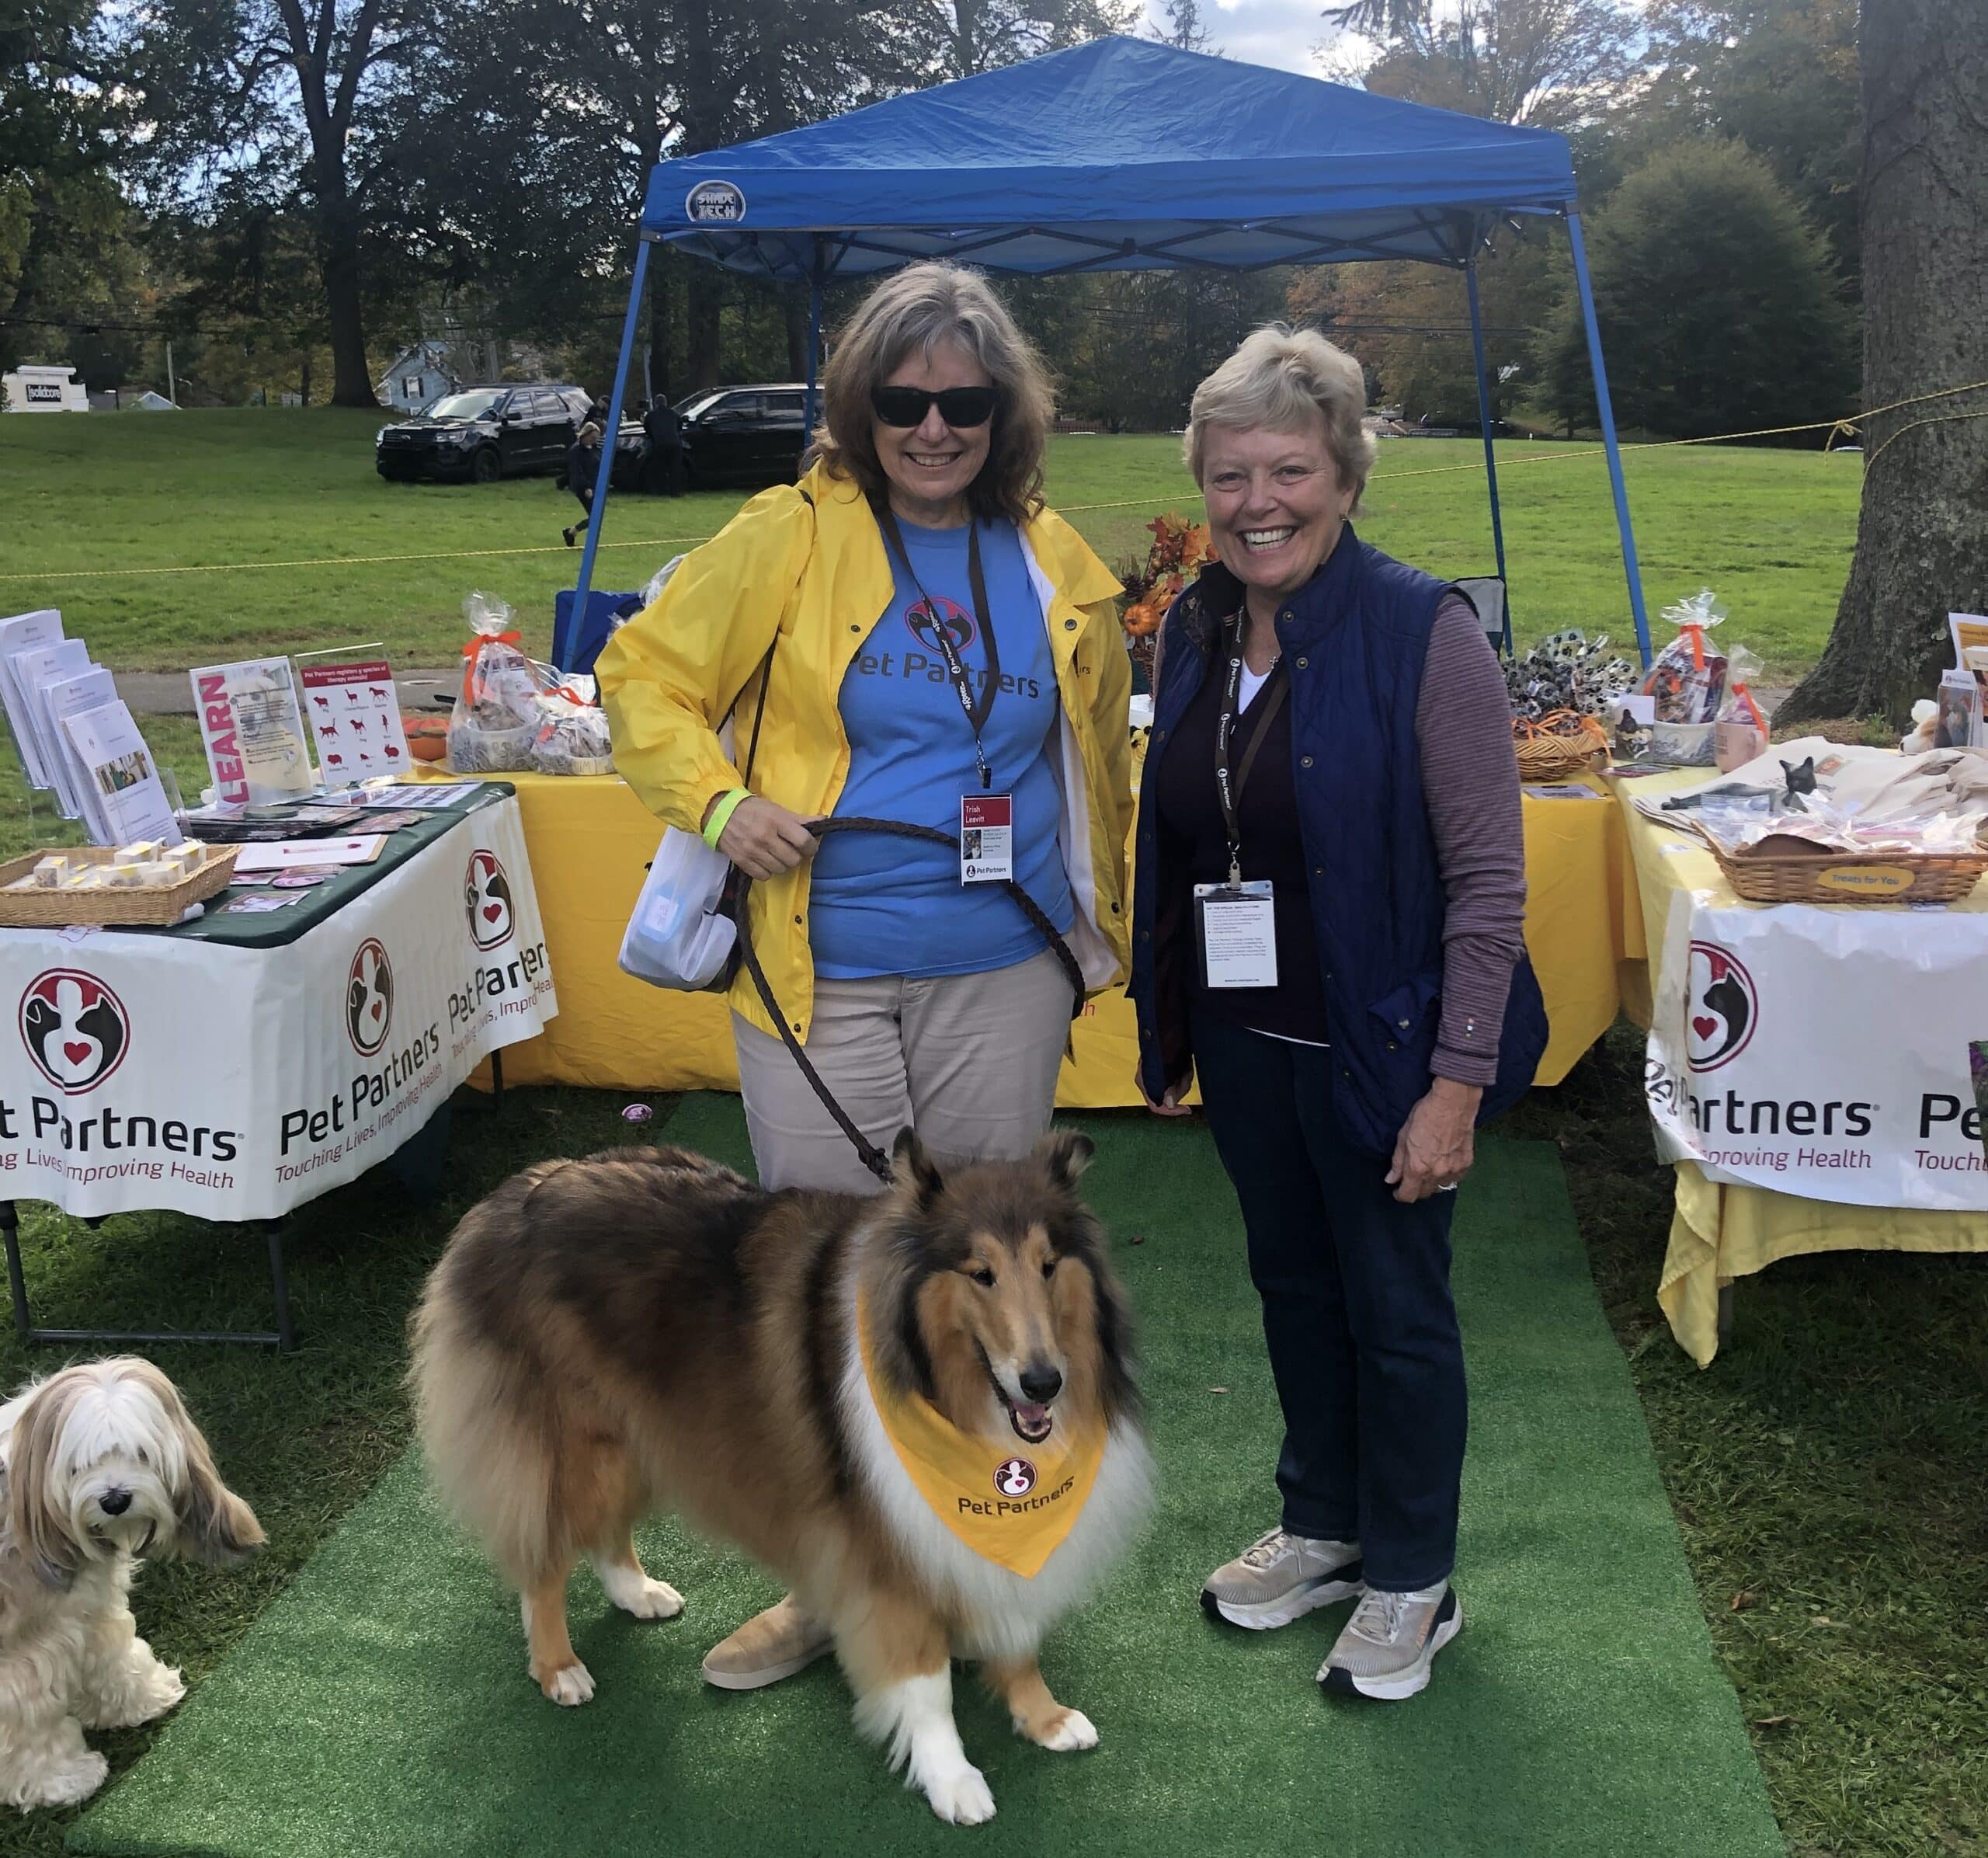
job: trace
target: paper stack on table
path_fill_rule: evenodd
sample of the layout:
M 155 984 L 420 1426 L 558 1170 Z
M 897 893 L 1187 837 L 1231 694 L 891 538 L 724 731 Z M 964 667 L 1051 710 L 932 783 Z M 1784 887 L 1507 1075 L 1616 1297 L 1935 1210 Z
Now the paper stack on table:
M 30 787 L 53 792 L 63 816 L 81 820 L 93 843 L 113 846 L 143 840 L 177 840 L 182 837 L 148 746 L 126 706 L 117 699 L 111 673 L 92 662 L 85 642 L 65 638 L 59 611 L 46 609 L 0 620 L 0 698 Z

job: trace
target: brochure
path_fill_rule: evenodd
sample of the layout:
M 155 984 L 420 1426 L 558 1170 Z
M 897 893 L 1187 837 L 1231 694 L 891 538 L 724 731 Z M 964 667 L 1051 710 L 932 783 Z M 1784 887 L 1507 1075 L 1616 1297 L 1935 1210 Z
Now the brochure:
M 313 790 L 317 784 L 303 723 L 294 676 L 287 659 L 274 658 L 196 668 L 189 672 L 198 718 L 218 801 L 226 805 L 263 805 L 297 798 Z
M 76 677 L 51 681 L 43 687 L 41 695 L 50 719 L 50 732 L 57 740 L 81 805 L 80 816 L 90 831 L 94 843 L 113 843 L 116 840 L 99 802 L 97 790 L 66 727 L 69 718 L 118 701 L 113 673 L 103 667 L 92 666 Z
M 382 647 L 377 643 L 329 652 L 297 655 L 296 660 L 307 715 L 325 779 L 356 780 L 402 773 L 411 765 L 395 684 Z
M 82 816 L 82 805 L 61 739 L 47 705 L 45 691 L 48 684 L 79 676 L 91 667 L 88 648 L 82 640 L 64 639 L 53 644 L 14 653 L 12 668 L 25 701 L 26 718 L 64 817 L 75 819 Z
M 11 663 L 13 654 L 53 644 L 64 637 L 60 612 L 55 609 L 44 609 L 0 620 L 0 697 L 30 787 L 47 789 L 54 783 L 41 759 L 25 693 L 16 684 Z
M 384 835 L 374 833 L 342 839 L 315 839 L 249 845 L 238 855 L 234 869 L 238 876 L 312 865 L 342 865 L 370 863 L 377 858 L 386 841 Z
M 110 832 L 98 842 L 116 846 L 147 840 L 172 843 L 180 837 L 179 823 L 166 799 L 152 757 L 125 703 L 118 701 L 68 717 L 64 725 L 96 792 Z

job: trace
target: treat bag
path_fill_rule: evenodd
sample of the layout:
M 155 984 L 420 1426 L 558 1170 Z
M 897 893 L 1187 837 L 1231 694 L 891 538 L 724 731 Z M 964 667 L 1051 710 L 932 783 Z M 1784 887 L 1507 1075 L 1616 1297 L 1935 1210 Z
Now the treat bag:
M 1731 651 L 1726 670 L 1726 692 L 1713 729 L 1715 760 L 1721 772 L 1729 772 L 1757 757 L 1768 746 L 1770 726 L 1749 686 L 1763 669 L 1762 663 L 1747 648 L 1736 645 Z
M 452 768 L 462 774 L 518 771 L 531 767 L 531 746 L 538 725 L 533 703 L 537 687 L 530 663 L 520 649 L 521 634 L 512 625 L 513 613 L 509 605 L 481 593 L 472 593 L 463 607 L 473 635 L 463 646 L 464 664 L 462 684 L 452 710 L 448 736 L 448 757 Z
M 1691 598 L 1664 609 L 1662 616 L 1678 628 L 1678 635 L 1660 652 L 1643 680 L 1642 692 L 1655 698 L 1655 720 L 1660 723 L 1706 724 L 1717 718 L 1726 678 L 1727 659 L 1705 636 L 1725 619 L 1726 611 L 1717 605 L 1708 587 Z

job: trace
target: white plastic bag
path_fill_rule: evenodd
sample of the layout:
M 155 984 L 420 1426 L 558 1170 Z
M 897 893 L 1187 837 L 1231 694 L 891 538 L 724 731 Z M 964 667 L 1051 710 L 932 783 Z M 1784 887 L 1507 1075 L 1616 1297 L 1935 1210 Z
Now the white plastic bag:
M 736 924 L 718 910 L 731 861 L 707 845 L 701 836 L 666 826 L 624 934 L 618 959 L 618 966 L 631 976 L 673 990 L 701 991 L 718 979 L 736 941 Z M 721 746 L 729 758 L 735 749 L 732 720 L 728 716 L 718 733 Z
M 719 977 L 736 940 L 736 924 L 717 910 L 731 862 L 707 846 L 700 836 L 666 828 L 627 927 L 618 957 L 621 971 L 653 985 L 678 990 L 700 991 Z

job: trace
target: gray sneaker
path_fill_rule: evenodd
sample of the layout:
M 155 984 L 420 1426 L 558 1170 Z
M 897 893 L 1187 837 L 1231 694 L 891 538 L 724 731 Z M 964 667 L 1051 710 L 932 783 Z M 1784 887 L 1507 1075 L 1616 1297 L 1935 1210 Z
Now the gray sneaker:
M 1317 1675 L 1319 1682 L 1329 1692 L 1384 1700 L 1399 1700 L 1413 1696 L 1427 1686 L 1434 1656 L 1461 1631 L 1461 1608 L 1447 1581 L 1418 1592 L 1397 1593 L 1369 1589 L 1348 1621 Z
M 1214 1571 L 1200 1595 L 1203 1609 L 1211 1616 L 1250 1630 L 1267 1630 L 1286 1625 L 1312 1611 L 1362 1592 L 1361 1550 L 1357 1543 L 1302 1538 L 1278 1528 L 1267 1533 L 1239 1556 Z

